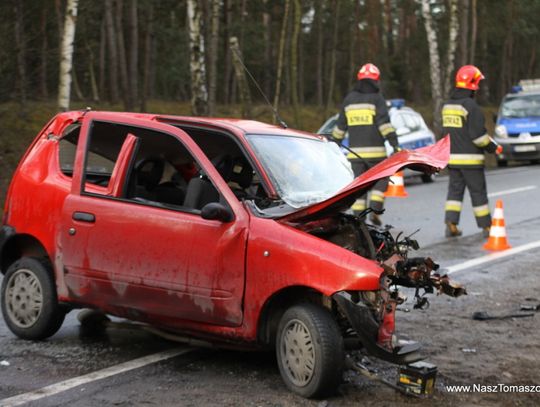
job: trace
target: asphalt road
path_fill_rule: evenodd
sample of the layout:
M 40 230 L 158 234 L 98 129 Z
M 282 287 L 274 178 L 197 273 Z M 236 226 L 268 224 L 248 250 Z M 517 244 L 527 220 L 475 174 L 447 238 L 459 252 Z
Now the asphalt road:
M 242 405 L 265 406 L 339 406 L 359 405 L 367 396 L 372 398 L 373 405 L 408 405 L 418 403 L 429 406 L 429 401 L 410 400 L 379 384 L 360 382 L 345 388 L 341 395 L 328 401 L 308 401 L 291 394 L 282 385 L 273 355 L 190 348 L 167 341 L 135 328 L 112 328 L 99 335 L 90 335 L 82 330 L 76 318 L 76 312 L 71 312 L 59 333 L 45 342 L 31 342 L 15 339 L 0 318 L 0 405 L 57 406 L 85 406 L 178 405 L 185 406 Z M 416 236 L 422 248 L 422 254 L 431 255 L 445 267 L 452 267 L 472 259 L 484 258 L 483 263 L 455 273 L 454 277 L 468 285 L 470 294 L 466 300 L 450 302 L 453 312 L 459 307 L 471 306 L 479 296 L 495 292 L 501 287 L 485 285 L 491 265 L 496 264 L 497 278 L 514 275 L 517 264 L 522 273 L 528 273 L 522 287 L 513 285 L 512 292 L 539 297 L 540 283 L 535 275 L 539 270 L 540 252 L 538 248 L 493 260 L 484 257 L 489 253 L 481 248 L 484 241 L 476 227 L 468 197 L 465 202 L 461 225 L 465 235 L 458 239 L 445 239 L 444 234 L 443 214 L 446 196 L 447 178 L 441 175 L 433 184 L 409 183 L 406 187 L 409 197 L 388 199 L 383 221 L 398 226 L 407 234 L 420 229 Z M 490 203 L 493 208 L 496 198 L 503 200 L 509 242 L 516 249 L 540 240 L 540 165 L 493 170 L 488 173 L 489 194 L 499 194 L 492 197 Z M 539 347 L 527 341 L 525 349 L 513 349 L 509 357 L 530 359 L 536 367 L 540 361 Z M 452 398 L 440 391 L 436 397 L 438 404 L 467 403 L 473 400 Z M 479 400 L 486 405 L 508 405 L 496 397 Z M 519 405 L 538 405 L 539 398 L 518 399 Z M 406 318 L 405 326 L 415 323 L 420 333 L 423 324 L 415 317 Z M 526 379 L 540 385 L 540 373 L 532 371 Z M 449 327 L 452 332 L 468 329 L 466 324 Z M 437 298 L 433 302 L 444 307 L 448 300 Z M 438 335 L 452 336 L 441 327 Z M 443 375 L 440 380 L 450 380 Z

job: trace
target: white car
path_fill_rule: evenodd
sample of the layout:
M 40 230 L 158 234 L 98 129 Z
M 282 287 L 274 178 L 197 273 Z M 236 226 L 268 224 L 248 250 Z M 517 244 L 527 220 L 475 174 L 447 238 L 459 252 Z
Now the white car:
M 396 130 L 398 137 L 398 141 L 401 148 L 410 150 L 430 145 L 436 142 L 434 134 L 427 126 L 423 118 L 420 114 L 409 107 L 405 107 L 403 99 L 392 99 L 387 102 L 389 106 L 389 114 L 391 123 Z M 327 135 L 331 134 L 339 115 L 337 114 L 328 119 L 320 128 L 317 132 L 318 134 Z M 410 170 L 405 170 L 405 177 L 420 176 L 423 182 L 432 182 L 434 179 L 434 175 L 426 174 Z M 386 140 L 385 145 L 389 156 L 392 152 L 392 148 Z M 343 145 L 348 147 L 348 133 L 346 133 Z

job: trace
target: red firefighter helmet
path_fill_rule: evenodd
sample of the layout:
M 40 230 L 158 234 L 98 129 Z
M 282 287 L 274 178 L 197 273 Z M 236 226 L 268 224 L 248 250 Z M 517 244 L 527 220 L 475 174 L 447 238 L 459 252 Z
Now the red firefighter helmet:
M 379 80 L 380 76 L 380 70 L 375 65 L 371 63 L 366 63 L 368 64 L 363 65 L 358 72 L 357 77 L 358 80 L 367 79 L 371 79 L 377 81 Z
M 484 79 L 482 72 L 476 66 L 472 65 L 465 65 L 458 70 L 456 74 L 456 80 L 455 87 L 473 90 L 479 90 L 479 82 Z

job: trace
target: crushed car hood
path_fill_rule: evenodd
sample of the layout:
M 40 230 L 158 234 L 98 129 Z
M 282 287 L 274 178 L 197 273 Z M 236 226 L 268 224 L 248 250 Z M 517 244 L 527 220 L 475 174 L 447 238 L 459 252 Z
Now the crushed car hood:
M 308 206 L 302 208 L 277 219 L 279 222 L 293 223 L 309 221 L 327 216 L 339 211 L 342 211 L 350 207 L 356 198 L 362 195 L 370 189 L 372 185 L 380 179 L 392 176 L 402 168 L 407 167 L 412 169 L 431 173 L 436 172 L 446 167 L 449 159 L 450 149 L 450 140 L 448 135 L 435 144 L 414 150 L 404 150 L 391 156 L 362 174 L 333 196 L 321 202 Z

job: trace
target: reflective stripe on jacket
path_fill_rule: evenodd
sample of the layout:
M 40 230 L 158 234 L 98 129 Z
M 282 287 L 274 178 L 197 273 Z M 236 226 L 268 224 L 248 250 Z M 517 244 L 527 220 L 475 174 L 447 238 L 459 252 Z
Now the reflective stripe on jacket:
M 470 90 L 457 88 L 452 93 L 451 98 L 445 102 L 442 108 L 442 114 L 443 136 L 450 133 L 451 145 L 451 151 L 449 167 L 460 168 L 478 168 L 484 166 L 484 152 L 495 152 L 497 145 L 486 132 L 485 125 L 485 121 L 484 116 L 480 108 L 472 97 L 474 93 Z

